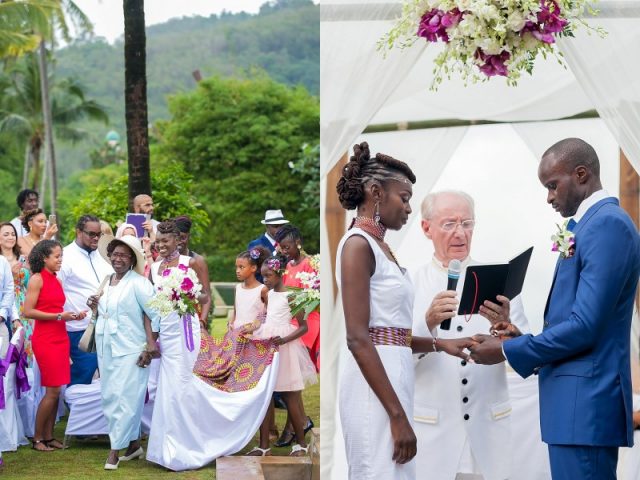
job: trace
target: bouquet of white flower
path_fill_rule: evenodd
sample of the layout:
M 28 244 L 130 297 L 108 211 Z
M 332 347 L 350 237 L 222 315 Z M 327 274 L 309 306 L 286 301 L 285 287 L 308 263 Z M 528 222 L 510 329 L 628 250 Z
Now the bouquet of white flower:
M 291 291 L 290 296 L 291 315 L 294 316 L 304 310 L 305 316 L 314 311 L 319 311 L 320 303 L 320 254 L 310 257 L 310 264 L 313 270 L 312 272 L 300 272 L 296 274 L 296 278 L 300 279 L 303 287 L 287 287 Z
M 432 87 L 434 91 L 446 75 L 449 79 L 452 72 L 459 72 L 466 83 L 469 79 L 474 83 L 496 75 L 506 77 L 508 85 L 515 85 L 523 72 L 532 73 L 534 60 L 539 53 L 544 57 L 554 55 L 563 66 L 561 54 L 554 47 L 557 36 L 572 36 L 576 26 L 580 24 L 590 28 L 582 17 L 585 9 L 592 15 L 597 15 L 588 0 L 405 0 L 402 16 L 392 30 L 381 39 L 378 45 L 379 49 L 411 46 L 421 37 L 430 42 L 442 41 L 445 45 L 443 51 L 436 57 Z M 602 36 L 606 33 L 600 28 L 592 28 Z
M 165 316 L 173 312 L 177 313 L 181 316 L 188 315 L 195 315 L 197 311 L 198 298 L 202 290 L 202 287 L 196 274 L 193 270 L 183 265 L 179 265 L 176 267 L 165 269 L 156 283 L 157 291 L 154 297 L 148 302 L 148 306 L 157 311 L 160 315 Z

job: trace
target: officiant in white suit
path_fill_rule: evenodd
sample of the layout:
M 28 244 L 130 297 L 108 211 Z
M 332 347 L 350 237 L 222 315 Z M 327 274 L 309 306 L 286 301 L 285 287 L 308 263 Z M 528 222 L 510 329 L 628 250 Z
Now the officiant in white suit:
M 477 365 L 446 354 L 435 353 L 427 355 L 415 355 L 415 378 L 414 415 L 417 444 L 416 467 L 432 480 L 502 480 L 510 478 L 511 410 L 504 362 L 493 366 Z M 456 314 L 464 280 L 465 267 L 474 263 L 469 254 L 475 223 L 473 199 L 467 193 L 455 191 L 430 193 L 423 201 L 421 226 L 427 238 L 431 240 L 435 251 L 432 259 L 414 272 L 413 279 L 415 294 L 413 314 L 413 335 L 442 338 L 469 337 L 477 333 L 488 333 L 492 323 L 509 320 L 523 332 L 530 330 L 519 295 L 511 301 L 501 296 L 502 303 L 486 303 L 478 314 L 466 318 Z M 453 258 L 462 262 L 462 272 L 456 292 L 446 290 L 448 265 Z M 441 322 L 451 318 L 450 330 L 441 329 Z

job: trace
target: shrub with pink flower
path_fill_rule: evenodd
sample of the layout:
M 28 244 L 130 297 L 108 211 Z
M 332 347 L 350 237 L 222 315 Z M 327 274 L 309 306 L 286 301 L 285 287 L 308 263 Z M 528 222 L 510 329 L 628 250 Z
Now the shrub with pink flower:
M 192 315 L 196 315 L 197 300 L 202 290 L 202 287 L 196 274 L 191 268 L 183 265 L 179 265 L 176 267 L 165 269 L 156 283 L 156 294 L 148 303 L 149 307 L 155 309 L 161 316 L 166 316 L 173 312 L 177 312 L 181 317 L 187 314 Z
M 444 44 L 442 52 L 436 57 L 432 89 L 436 89 L 445 76 L 449 77 L 456 71 L 466 81 L 486 80 L 494 76 L 505 76 L 509 85 L 515 85 L 523 72 L 532 73 L 534 61 L 537 55 L 555 55 L 564 66 L 563 60 L 554 45 L 558 36 L 572 36 L 578 23 L 590 28 L 582 18 L 586 9 L 592 15 L 596 14 L 587 0 L 405 0 L 402 15 L 393 29 L 382 38 L 378 45 L 380 49 L 403 48 L 412 45 L 422 37 L 428 42 Z M 606 33 L 600 28 L 594 28 L 602 36 Z

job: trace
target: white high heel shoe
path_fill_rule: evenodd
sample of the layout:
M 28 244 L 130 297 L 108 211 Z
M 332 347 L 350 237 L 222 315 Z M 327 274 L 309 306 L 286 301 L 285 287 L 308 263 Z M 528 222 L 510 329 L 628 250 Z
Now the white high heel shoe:
M 138 458 L 143 458 L 144 454 L 144 451 L 142 447 L 139 447 L 136 451 L 127 456 L 127 455 L 119 457 L 119 461 L 129 461 Z
M 117 470 L 120 460 L 117 460 L 119 461 L 115 464 L 105 463 L 104 468 L 106 470 Z

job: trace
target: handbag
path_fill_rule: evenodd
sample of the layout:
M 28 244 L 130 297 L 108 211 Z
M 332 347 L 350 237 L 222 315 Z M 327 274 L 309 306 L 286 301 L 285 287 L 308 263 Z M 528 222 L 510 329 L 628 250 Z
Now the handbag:
M 97 320 L 97 307 L 92 313 L 92 317 L 89 323 L 78 344 L 78 348 L 82 351 L 88 353 L 96 353 L 95 334 L 95 324 Z M 101 297 L 105 286 L 111 275 L 107 275 L 103 280 L 95 296 Z

